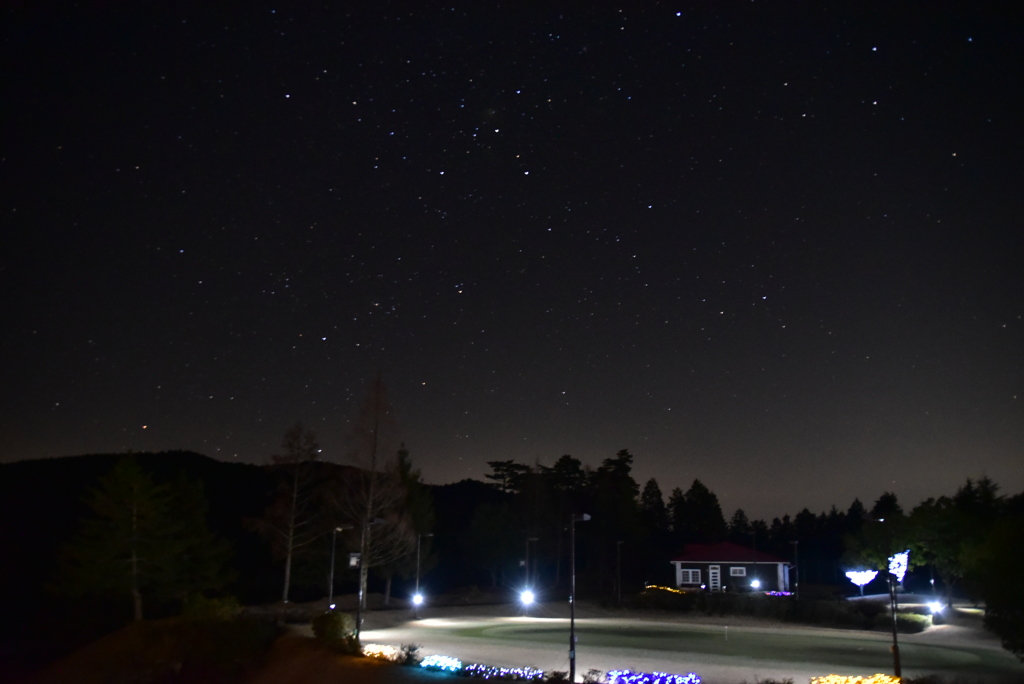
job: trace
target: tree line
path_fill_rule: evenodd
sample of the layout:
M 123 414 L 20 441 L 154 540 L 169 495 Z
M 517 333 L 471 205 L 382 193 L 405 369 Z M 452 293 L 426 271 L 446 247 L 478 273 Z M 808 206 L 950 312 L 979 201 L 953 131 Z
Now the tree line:
M 348 553 L 358 554 L 354 580 L 362 606 L 371 582 L 389 602 L 395 579 L 405 592 L 412 577 L 422 570 L 425 585 L 436 593 L 476 585 L 480 590 L 508 594 L 526 586 L 548 599 L 562 598 L 569 585 L 569 520 L 585 512 L 592 518 L 576 527 L 576 582 L 581 595 L 619 597 L 672 581 L 670 560 L 688 544 L 729 541 L 795 562 L 802 587 L 832 594 L 852 593 L 842 571 L 869 566 L 884 571 L 891 554 L 909 548 L 911 568 L 932 578 L 951 604 L 954 591 L 987 602 L 987 623 L 1017 655 L 1023 653 L 1024 595 L 1013 578 L 1023 548 L 1024 495 L 1005 497 L 989 478 L 969 479 L 951 495 L 929 498 L 905 513 L 894 493 L 884 492 L 869 509 L 856 498 L 847 508 L 814 513 L 807 509 L 770 520 L 750 519 L 741 507 L 726 518 L 716 495 L 697 478 L 684 490 L 676 486 L 666 496 L 655 477 L 640 485 L 633 477 L 634 456 L 625 448 L 592 467 L 567 454 L 548 465 L 491 460 L 483 482 L 470 480 L 445 486 L 426 486 L 397 435 L 393 412 L 379 378 L 372 386 L 353 426 L 345 466 L 323 462 L 315 435 L 298 423 L 286 432 L 281 451 L 267 467 L 275 484 L 261 515 L 245 517 L 245 529 L 260 535 L 276 560 L 281 601 L 289 602 L 297 577 L 308 597 L 310 584 L 323 589 L 327 553 L 339 552 L 339 577 L 346 573 Z M 156 482 L 129 456 L 104 477 L 88 498 L 90 514 L 62 555 L 61 589 L 75 593 L 119 593 L 131 599 L 135 619 L 143 618 L 145 599 L 159 605 L 186 603 L 190 596 L 224 594 L 237 584 L 241 568 L 231 566 L 231 543 L 208 531 L 202 482 Z

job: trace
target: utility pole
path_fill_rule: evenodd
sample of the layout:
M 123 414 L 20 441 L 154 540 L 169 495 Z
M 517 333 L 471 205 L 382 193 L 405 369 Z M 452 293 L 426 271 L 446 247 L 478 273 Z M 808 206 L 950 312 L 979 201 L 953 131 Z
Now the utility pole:
M 570 630 L 569 661 L 570 665 L 569 680 L 570 684 L 575 683 L 575 670 L 576 660 L 575 647 L 576 643 L 575 628 L 575 535 L 574 533 L 576 521 L 587 521 L 591 520 L 591 516 L 587 514 L 571 515 L 570 524 L 570 573 L 571 577 L 570 598 Z
M 530 589 L 532 588 L 531 583 L 530 560 L 530 543 L 538 541 L 538 537 L 527 537 L 525 547 L 525 588 Z
M 618 540 L 616 543 L 616 595 L 617 603 L 621 604 L 621 548 L 624 540 Z
M 799 541 L 791 541 L 790 543 L 794 548 L 794 590 L 795 598 L 799 601 Z
M 429 533 L 425 534 L 419 534 L 417 538 L 416 559 L 416 569 L 415 588 L 413 600 L 414 606 L 414 614 L 415 618 L 419 619 L 419 606 L 422 602 L 423 598 L 420 592 L 421 551 L 421 542 L 423 537 L 433 537 L 435 533 Z
M 332 531 L 332 536 L 330 560 L 330 565 L 328 581 L 328 604 L 330 609 L 334 609 L 335 604 L 333 599 L 334 583 L 335 558 L 336 550 L 336 536 L 338 532 L 352 529 L 352 526 L 337 526 Z

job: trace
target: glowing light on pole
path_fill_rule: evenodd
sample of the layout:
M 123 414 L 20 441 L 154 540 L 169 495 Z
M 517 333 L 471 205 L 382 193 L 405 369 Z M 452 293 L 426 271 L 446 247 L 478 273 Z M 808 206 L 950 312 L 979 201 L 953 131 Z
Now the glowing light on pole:
M 898 582 L 902 584 L 907 571 L 910 551 L 908 550 L 903 552 L 895 554 L 889 558 L 889 566 L 888 564 L 889 573 L 896 576 Z
M 847 571 L 845 574 L 851 582 L 858 586 L 860 589 L 860 595 L 864 596 L 864 586 L 874 580 L 878 573 L 878 571 L 872 570 L 855 570 L 853 571 Z
M 897 634 L 898 601 L 896 591 L 895 580 L 902 582 L 907 571 L 909 563 L 909 550 L 891 555 L 888 560 L 888 577 L 890 593 L 890 604 L 892 616 L 893 642 L 892 650 L 894 658 L 894 674 L 897 679 L 901 678 L 901 665 Z

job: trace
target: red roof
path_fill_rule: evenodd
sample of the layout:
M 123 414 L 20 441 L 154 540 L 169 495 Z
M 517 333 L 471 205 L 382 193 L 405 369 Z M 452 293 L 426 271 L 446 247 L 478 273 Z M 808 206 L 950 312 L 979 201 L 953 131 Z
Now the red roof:
M 787 560 L 759 551 L 728 542 L 713 544 L 687 544 L 682 554 L 672 559 L 672 562 L 713 563 L 790 563 Z

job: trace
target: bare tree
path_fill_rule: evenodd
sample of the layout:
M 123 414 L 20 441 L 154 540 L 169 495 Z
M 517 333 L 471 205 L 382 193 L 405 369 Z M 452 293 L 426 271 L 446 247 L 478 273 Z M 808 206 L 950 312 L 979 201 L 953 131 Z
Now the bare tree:
M 320 449 L 314 433 L 304 429 L 300 422 L 296 424 L 286 432 L 282 445 L 285 453 L 272 457 L 274 464 L 284 470 L 286 474 L 279 485 L 276 497 L 262 518 L 252 521 L 252 526 L 269 540 L 275 555 L 285 562 L 282 601 L 288 603 L 293 559 L 296 553 L 310 544 L 322 534 L 319 523 L 318 493 L 311 464 L 319 458 Z
M 359 577 L 359 600 L 361 609 L 366 607 L 366 587 L 369 568 L 392 562 L 413 552 L 416 540 L 415 527 L 404 507 L 406 493 L 399 476 L 397 463 L 398 443 L 393 410 L 387 399 L 384 385 L 379 374 L 366 397 L 352 431 L 349 459 L 356 467 L 354 471 L 340 471 L 339 476 L 329 489 L 327 501 L 339 519 L 353 521 L 359 532 L 360 554 Z

